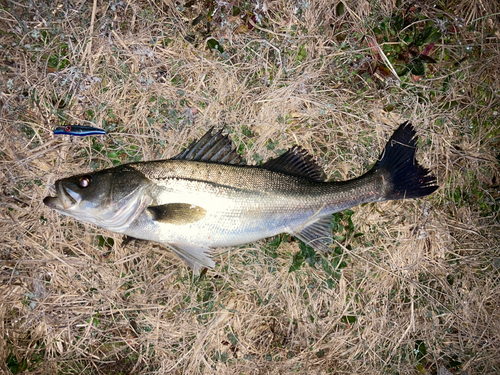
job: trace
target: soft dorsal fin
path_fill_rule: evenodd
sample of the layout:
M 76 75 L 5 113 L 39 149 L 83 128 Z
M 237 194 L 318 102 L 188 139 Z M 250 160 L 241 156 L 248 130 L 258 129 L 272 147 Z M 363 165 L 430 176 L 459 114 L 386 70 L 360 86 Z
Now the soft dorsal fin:
M 211 128 L 202 138 L 192 143 L 183 151 L 171 159 L 176 160 L 186 160 L 214 162 L 239 165 L 244 164 L 239 154 L 234 149 L 231 141 L 227 135 L 222 135 L 222 129 L 212 135 L 213 128 Z
M 308 178 L 318 182 L 324 181 L 326 176 L 321 168 L 314 160 L 312 156 L 308 154 L 306 150 L 299 146 L 295 145 L 282 155 L 275 159 L 272 159 L 263 164 L 262 167 L 271 171 L 284 173 L 300 177 Z

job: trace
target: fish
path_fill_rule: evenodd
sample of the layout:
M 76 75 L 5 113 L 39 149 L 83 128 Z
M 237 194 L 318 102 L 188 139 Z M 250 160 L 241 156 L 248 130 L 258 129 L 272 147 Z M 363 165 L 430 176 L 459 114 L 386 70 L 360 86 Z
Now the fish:
M 46 196 L 42 203 L 62 214 L 129 237 L 160 243 L 171 249 L 197 273 L 204 268 L 212 268 L 216 265 L 212 257 L 214 248 L 239 246 L 287 232 L 320 252 L 330 251 L 333 245 L 331 219 L 333 214 L 364 203 L 425 197 L 438 189 L 436 176 L 415 161 L 417 138 L 415 129 L 408 121 L 397 128 L 372 168 L 359 177 L 344 181 L 325 181 L 325 172 L 305 149 L 297 144 L 277 158 L 271 159 L 259 166 L 246 164 L 235 150 L 227 134 L 211 129 L 203 136 L 171 159 L 131 163 L 111 168 L 57 180 L 55 184 L 56 196 Z
M 77 125 L 69 125 L 67 126 L 58 126 L 54 131 L 54 135 L 61 135 L 59 134 L 68 135 L 79 136 L 100 135 L 105 135 L 108 133 L 103 129 L 97 128 L 89 126 Z

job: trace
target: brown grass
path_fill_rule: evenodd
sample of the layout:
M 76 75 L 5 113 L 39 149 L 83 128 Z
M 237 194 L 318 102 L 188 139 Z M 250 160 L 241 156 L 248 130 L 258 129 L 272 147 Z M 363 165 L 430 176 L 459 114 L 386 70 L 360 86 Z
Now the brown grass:
M 370 36 L 376 24 L 395 10 L 393 3 L 345 2 L 344 13 L 335 15 L 336 2 L 312 1 L 235 2 L 248 17 L 255 13 L 264 20 L 260 25 L 229 14 L 229 5 L 220 5 L 207 35 L 203 22 L 194 26 L 189 22 L 208 9 L 201 3 L 184 9 L 181 1 L 108 3 L 76 2 L 26 4 L 8 0 L 1 11 L 1 33 L 0 229 L 1 268 L 0 305 L 0 368 L 5 372 L 103 374 L 113 373 L 252 374 L 322 373 L 493 374 L 500 368 L 499 203 L 499 41 L 492 24 L 474 24 L 475 29 L 456 23 L 450 11 L 430 6 L 420 10 L 427 18 L 447 20 L 446 42 L 438 42 L 432 55 L 439 63 L 427 66 L 426 75 L 415 82 L 407 75 L 397 79 L 377 74 L 357 74 L 365 59 L 374 53 L 361 36 Z M 412 119 L 421 138 L 418 159 L 437 174 L 441 189 L 426 199 L 372 204 L 355 208 L 352 220 L 359 237 L 350 236 L 338 244 L 345 262 L 338 280 L 318 264 L 288 273 L 299 243 L 286 240 L 274 251 L 267 240 L 237 249 L 219 249 L 216 268 L 196 281 L 182 262 L 158 244 L 139 242 L 123 247 L 119 236 L 62 216 L 41 204 L 56 179 L 122 162 L 167 158 L 211 127 L 225 127 L 250 164 L 270 157 L 298 142 L 316 156 L 330 178 L 345 179 L 360 175 L 375 160 L 394 128 L 405 119 Z M 68 139 L 51 133 L 60 124 L 94 124 L 108 129 L 114 140 L 103 136 Z M 223 42 L 224 54 L 206 49 L 209 36 Z M 99 235 L 114 239 L 114 245 L 99 243 Z M 478 5 L 475 18 L 486 15 Z

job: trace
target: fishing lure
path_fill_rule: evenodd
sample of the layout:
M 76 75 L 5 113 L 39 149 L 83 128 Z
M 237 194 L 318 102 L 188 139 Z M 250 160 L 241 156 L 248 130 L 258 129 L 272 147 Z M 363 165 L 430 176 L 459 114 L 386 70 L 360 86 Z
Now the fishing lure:
M 66 126 L 58 126 L 54 131 L 55 135 L 61 134 L 66 135 L 81 136 L 100 135 L 105 135 L 108 133 L 103 129 L 101 129 L 89 126 L 77 125 L 70 125 Z

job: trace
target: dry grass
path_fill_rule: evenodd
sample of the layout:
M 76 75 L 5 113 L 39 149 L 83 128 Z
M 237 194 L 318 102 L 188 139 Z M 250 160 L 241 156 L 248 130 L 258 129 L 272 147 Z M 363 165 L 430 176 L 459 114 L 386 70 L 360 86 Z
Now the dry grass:
M 363 1 L 348 1 L 342 13 L 336 3 L 323 1 L 234 2 L 243 10 L 239 16 L 228 16 L 230 7 L 217 1 L 209 35 L 202 22 L 194 26 L 190 22 L 207 9 L 202 4 L 183 9 L 183 2 L 95 2 L 23 3 L 7 0 L 1 11 L 1 35 L 0 230 L 1 265 L 0 314 L 0 368 L 5 372 L 103 374 L 111 373 L 262 374 L 310 373 L 493 374 L 500 369 L 499 200 L 499 40 L 488 24 L 461 25 L 448 10 L 430 6 L 419 10 L 428 20 L 444 20 L 443 36 L 431 54 L 439 63 L 427 66 L 425 76 L 415 81 L 407 74 L 398 80 L 362 67 L 374 52 L 363 36 L 374 36 L 373 29 L 396 9 L 390 0 L 375 6 Z M 217 267 L 198 281 L 174 255 L 154 243 L 133 243 L 123 247 L 119 236 L 60 215 L 41 204 L 56 179 L 118 163 L 170 157 L 209 128 L 225 126 L 249 162 L 276 156 L 278 151 L 298 142 L 317 157 L 330 178 L 347 179 L 358 175 L 372 164 L 394 128 L 404 119 L 412 119 L 422 139 L 418 159 L 437 174 L 441 189 L 426 199 L 367 205 L 355 208 L 352 218 L 355 233 L 338 243 L 343 262 L 338 274 L 326 266 L 303 264 L 297 271 L 288 273 L 299 243 L 286 241 L 275 249 L 268 240 L 236 249 L 218 250 Z M 56 124 L 94 124 L 108 129 L 114 140 L 101 136 L 70 139 L 51 134 Z M 206 41 L 210 36 L 221 42 L 224 53 L 208 51 Z M 325 263 L 335 263 L 335 256 L 328 254 Z

